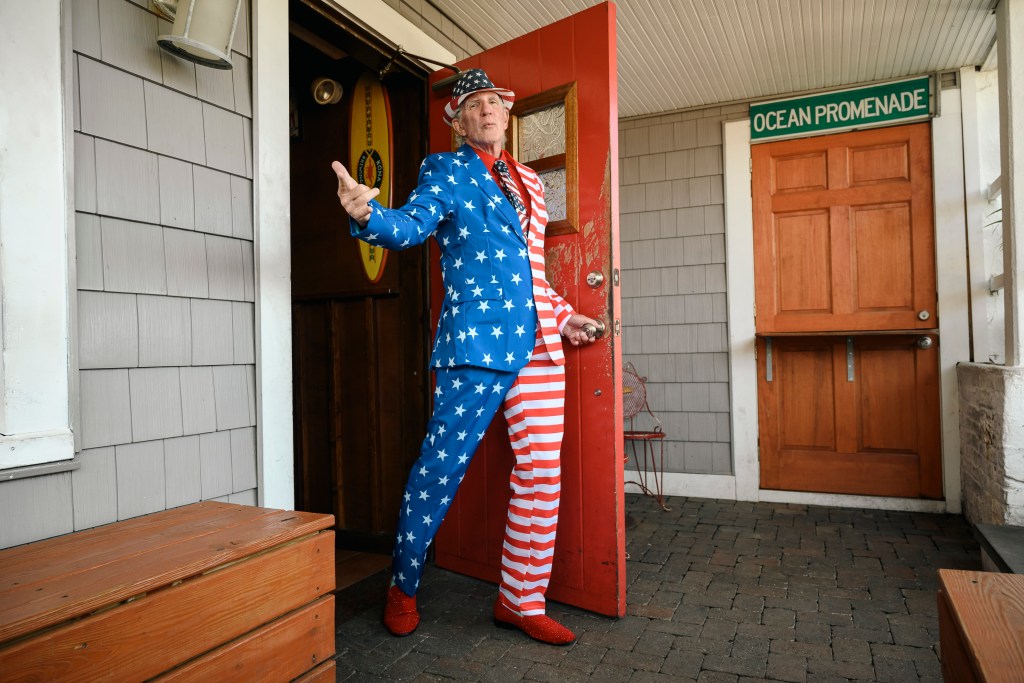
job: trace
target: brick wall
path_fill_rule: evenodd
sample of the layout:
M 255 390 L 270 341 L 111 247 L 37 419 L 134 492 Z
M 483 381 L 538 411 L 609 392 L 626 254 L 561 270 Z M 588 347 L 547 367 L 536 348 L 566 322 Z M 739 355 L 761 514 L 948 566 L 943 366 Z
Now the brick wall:
M 746 117 L 747 105 L 734 105 L 620 121 L 620 224 L 622 283 L 623 361 L 632 363 L 648 381 L 650 406 L 663 422 L 666 433 L 666 472 L 730 474 L 732 470 L 729 415 L 722 127 L 724 120 Z
M 1024 525 L 1024 368 L 962 362 L 957 368 L 960 414 L 961 469 L 964 516 L 973 523 Z

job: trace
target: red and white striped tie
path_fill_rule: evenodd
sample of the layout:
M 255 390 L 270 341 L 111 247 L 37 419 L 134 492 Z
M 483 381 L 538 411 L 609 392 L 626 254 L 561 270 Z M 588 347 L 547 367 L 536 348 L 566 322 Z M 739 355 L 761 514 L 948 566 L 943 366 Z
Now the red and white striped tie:
M 494 168 L 498 173 L 504 193 L 518 214 L 522 228 L 525 234 L 527 228 L 528 222 L 525 205 L 513 178 L 511 176 L 508 166 L 504 160 L 499 159 L 494 162 Z

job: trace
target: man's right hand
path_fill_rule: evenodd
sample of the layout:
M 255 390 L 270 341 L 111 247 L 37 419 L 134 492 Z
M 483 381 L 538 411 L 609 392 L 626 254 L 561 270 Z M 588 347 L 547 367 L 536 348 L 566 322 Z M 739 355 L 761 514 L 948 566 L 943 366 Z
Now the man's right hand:
M 368 223 L 372 210 L 368 203 L 380 193 L 379 188 L 371 188 L 355 181 L 344 166 L 339 161 L 334 161 L 331 166 L 338 178 L 338 189 L 337 194 L 343 208 L 349 215 L 353 219 L 363 227 Z

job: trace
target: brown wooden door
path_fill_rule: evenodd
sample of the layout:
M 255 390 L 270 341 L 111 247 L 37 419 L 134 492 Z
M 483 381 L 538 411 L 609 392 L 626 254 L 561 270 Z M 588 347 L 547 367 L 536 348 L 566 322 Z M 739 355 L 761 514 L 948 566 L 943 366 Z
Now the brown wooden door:
M 549 283 L 580 312 L 607 321 L 608 333 L 585 349 L 567 348 L 565 434 L 562 449 L 562 488 L 557 541 L 548 598 L 617 617 L 625 614 L 625 555 L 620 358 L 613 317 L 618 309 L 618 293 L 613 274 L 618 256 L 617 216 L 615 212 L 617 131 L 614 4 L 604 3 L 460 62 L 460 69 L 482 67 L 496 84 L 511 88 L 518 96 L 514 116 L 523 102 L 536 103 L 547 94 L 569 93 L 565 86 L 575 83 L 575 107 L 566 106 L 567 132 L 575 122 L 576 157 L 567 149 L 565 164 L 578 168 L 578 215 L 574 227 L 549 230 L 545 247 Z M 514 461 L 503 418 L 498 416 L 478 450 L 436 540 L 436 562 L 441 566 L 494 582 L 500 578 L 501 547 L 509 497 L 509 475 Z M 433 94 L 430 110 L 432 151 L 452 150 L 452 131 L 440 121 L 441 104 L 451 91 Z M 604 283 L 592 289 L 584 281 L 591 270 L 604 274 Z M 438 275 L 434 281 L 435 315 L 441 301 Z
M 765 337 L 758 339 L 758 396 L 760 436 L 761 488 L 906 497 L 942 498 L 939 428 L 938 424 L 939 364 L 934 335 L 825 336 Z M 918 348 L 918 339 L 932 339 L 929 349 Z
M 756 330 L 760 334 L 787 332 L 936 329 L 935 260 L 929 123 L 921 124 L 757 145 L 752 148 L 755 258 Z
M 762 488 L 888 496 L 942 498 L 939 421 L 939 373 L 929 124 L 914 125 L 757 145 L 752 150 L 760 462 Z
M 428 323 L 426 249 L 415 249 L 391 254 L 378 282 L 371 282 L 362 268 L 358 242 L 349 236 L 345 218 L 336 198 L 336 179 L 329 167 L 333 159 L 348 159 L 350 104 L 357 80 L 379 56 L 353 57 L 366 47 L 301 3 L 291 3 L 292 18 L 306 30 L 291 39 L 290 64 L 295 130 L 291 145 L 291 208 L 296 490 L 297 509 L 335 514 L 340 548 L 390 553 L 401 495 L 411 465 L 417 457 L 426 422 Z M 422 133 L 424 79 L 397 70 L 384 81 L 394 116 L 393 196 L 405 198 L 415 185 L 425 145 Z M 312 100 L 309 84 L 322 75 L 339 80 L 346 94 L 339 104 L 323 106 Z M 339 49 L 332 55 L 324 53 L 307 36 L 312 32 Z

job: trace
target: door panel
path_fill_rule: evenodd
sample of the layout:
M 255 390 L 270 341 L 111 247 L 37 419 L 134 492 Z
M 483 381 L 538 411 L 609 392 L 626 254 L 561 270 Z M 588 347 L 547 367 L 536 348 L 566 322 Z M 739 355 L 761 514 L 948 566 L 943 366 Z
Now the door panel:
M 617 193 L 617 132 L 614 4 L 604 3 L 460 62 L 460 69 L 482 67 L 496 84 L 512 89 L 520 100 L 576 82 L 579 221 L 575 231 L 546 238 L 547 273 L 550 284 L 580 312 L 606 321 L 606 336 L 584 349 L 566 348 L 566 409 L 562 459 L 561 507 L 549 598 L 604 614 L 622 616 L 625 612 L 625 559 L 620 358 L 614 323 L 620 297 L 612 275 L 618 260 Z M 435 542 L 437 565 L 494 582 L 500 577 L 500 552 L 510 491 L 509 476 L 513 462 L 504 419 L 499 415 L 481 443 Z M 452 150 L 452 132 L 439 118 L 443 100 L 450 96 L 449 88 L 441 93 L 433 92 L 430 106 L 431 151 Z M 435 324 L 441 301 L 440 274 L 434 259 L 432 278 L 432 312 Z M 592 289 L 584 281 L 590 270 L 604 274 L 604 284 Z M 434 81 L 448 74 L 439 71 Z
M 778 298 L 777 309 L 788 314 L 827 313 L 831 311 L 832 298 L 830 217 L 828 211 L 820 211 L 780 214 L 775 217 L 775 247 L 778 261 L 776 290 Z
M 783 409 L 780 414 L 781 447 L 792 449 L 798 448 L 824 450 L 836 448 L 836 437 L 834 413 L 831 407 L 834 403 L 833 356 L 831 348 L 800 348 L 795 344 L 791 351 L 779 356 L 778 389 Z
M 910 207 L 906 203 L 896 205 L 855 207 L 851 209 L 851 239 L 853 243 L 855 311 L 886 310 L 899 310 L 917 315 L 913 308 L 912 235 L 910 229 Z
M 775 337 L 758 339 L 758 379 L 761 488 L 868 495 L 938 498 L 942 495 L 939 461 L 938 354 L 933 335 L 931 348 L 917 348 L 918 335 Z M 768 339 L 771 343 L 772 380 L 768 381 Z M 852 372 L 848 362 L 848 338 L 852 343 Z
M 915 365 L 916 348 L 904 345 L 894 346 L 860 349 L 855 358 L 860 362 L 855 363 L 860 379 L 857 395 L 859 409 L 859 450 L 868 451 L 913 453 L 917 442 L 917 413 L 914 392 L 916 388 Z
M 914 125 L 756 145 L 752 148 L 755 236 L 755 292 L 757 303 L 756 329 L 759 334 L 917 329 L 935 328 L 935 258 L 931 192 L 930 136 L 928 123 Z M 818 214 L 830 216 L 827 222 L 804 228 L 808 241 L 800 241 L 798 233 L 783 235 L 793 217 Z M 929 319 L 918 319 L 918 311 L 929 310 Z M 831 250 L 827 259 L 821 255 L 826 242 Z M 794 293 L 799 289 L 811 289 L 814 293 Z

